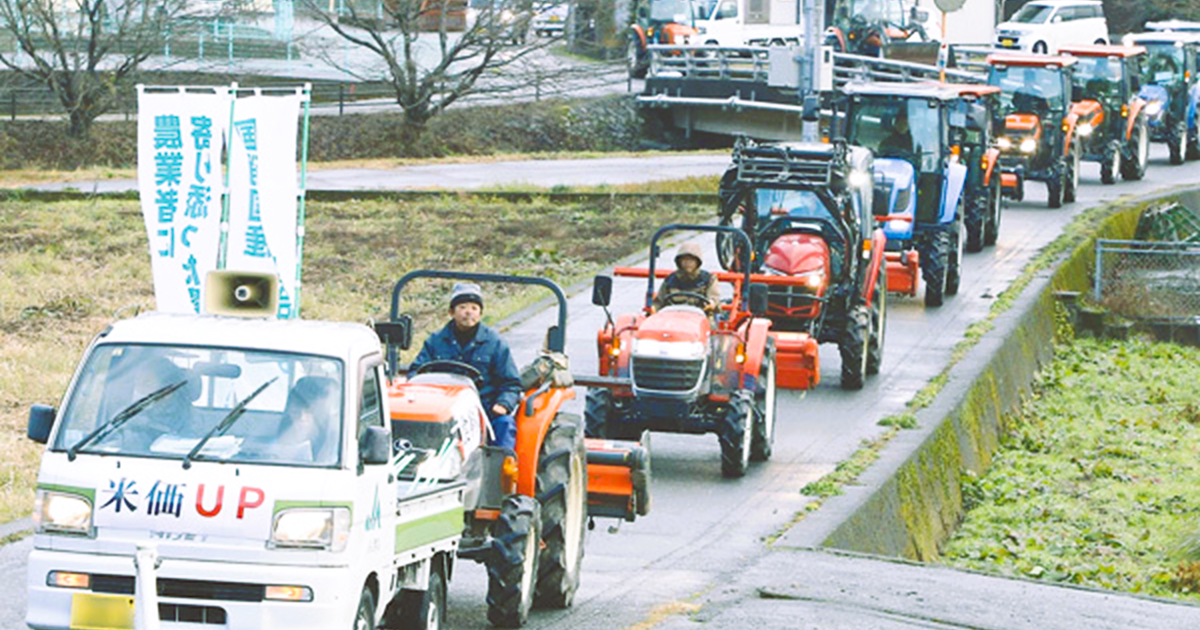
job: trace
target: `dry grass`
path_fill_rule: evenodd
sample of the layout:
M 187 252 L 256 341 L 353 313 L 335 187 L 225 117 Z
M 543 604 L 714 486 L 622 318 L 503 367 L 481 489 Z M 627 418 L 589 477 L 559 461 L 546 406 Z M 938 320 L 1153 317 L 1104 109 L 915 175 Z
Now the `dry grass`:
M 307 318 L 358 321 L 387 316 L 392 285 L 407 271 L 419 268 L 506 272 L 547 277 L 565 285 L 585 279 L 618 259 L 647 247 L 649 236 L 658 226 L 672 222 L 697 222 L 712 218 L 715 208 L 666 202 L 609 200 L 588 204 L 552 204 L 544 199 L 526 203 L 449 197 L 411 202 L 382 201 L 308 202 L 302 311 Z M 31 508 L 40 447 L 24 437 L 28 410 L 33 403 L 57 404 L 89 340 L 116 316 L 154 307 L 145 231 L 136 200 L 92 200 L 52 203 L 0 201 L 0 294 L 0 506 L 0 523 L 24 516 Z M 446 286 L 428 281 L 405 293 L 405 311 L 414 311 L 426 329 L 442 324 Z M 489 292 L 489 314 L 498 318 L 544 295 L 497 289 Z M 592 335 L 595 331 L 568 331 L 575 335 Z

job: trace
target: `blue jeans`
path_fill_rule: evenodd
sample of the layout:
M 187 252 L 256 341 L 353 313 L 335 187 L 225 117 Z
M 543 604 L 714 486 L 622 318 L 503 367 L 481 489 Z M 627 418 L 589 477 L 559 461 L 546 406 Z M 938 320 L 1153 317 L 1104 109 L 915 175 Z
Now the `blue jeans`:
M 491 425 L 493 429 L 494 437 L 489 440 L 489 445 L 511 449 L 515 449 L 516 435 L 516 424 L 513 416 L 509 414 L 504 415 L 496 416 L 491 419 Z

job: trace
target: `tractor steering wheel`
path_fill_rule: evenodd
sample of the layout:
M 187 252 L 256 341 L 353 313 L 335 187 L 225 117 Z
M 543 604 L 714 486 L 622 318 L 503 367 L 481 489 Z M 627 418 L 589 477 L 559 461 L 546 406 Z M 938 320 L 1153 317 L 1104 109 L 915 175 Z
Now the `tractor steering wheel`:
M 712 304 L 707 296 L 696 292 L 686 291 L 676 291 L 667 295 L 663 300 L 664 306 L 677 305 L 689 305 L 698 307 L 708 311 L 712 309 Z
M 484 381 L 483 375 L 480 370 L 470 364 L 454 360 L 434 360 L 423 364 L 416 369 L 415 375 L 430 373 L 445 373 L 457 375 L 469 378 L 478 390 L 483 387 Z

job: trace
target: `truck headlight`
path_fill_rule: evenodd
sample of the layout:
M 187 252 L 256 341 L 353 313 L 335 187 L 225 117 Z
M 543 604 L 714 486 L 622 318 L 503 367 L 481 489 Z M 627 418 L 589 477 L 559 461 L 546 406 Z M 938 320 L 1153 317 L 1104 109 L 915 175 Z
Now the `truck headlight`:
M 1093 126 L 1089 123 L 1081 123 L 1077 128 L 1077 132 L 1081 137 L 1085 137 L 1090 136 L 1093 131 Z
M 333 508 L 297 508 L 282 510 L 274 518 L 270 542 L 274 548 L 293 548 L 326 549 L 336 552 L 344 550 L 347 544 L 350 527 L 350 510 L 344 507 Z
M 1034 153 L 1037 148 L 1037 143 L 1035 139 L 1031 138 L 1027 138 L 1022 140 L 1019 148 L 1021 152 L 1026 153 Z
M 85 535 L 91 535 L 93 511 L 91 501 L 83 496 L 56 491 L 39 489 L 36 494 L 32 518 L 36 533 L 63 533 Z

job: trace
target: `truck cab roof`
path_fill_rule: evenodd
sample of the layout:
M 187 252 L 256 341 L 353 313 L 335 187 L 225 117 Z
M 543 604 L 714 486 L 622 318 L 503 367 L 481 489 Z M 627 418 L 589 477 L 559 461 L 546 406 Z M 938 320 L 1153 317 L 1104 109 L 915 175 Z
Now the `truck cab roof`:
M 381 354 L 381 344 L 376 334 L 365 325 L 346 322 L 335 322 L 295 319 L 286 320 L 270 319 L 252 319 L 207 315 L 197 315 L 148 312 L 136 317 L 115 322 L 102 335 L 104 342 L 188 345 L 215 347 L 234 347 L 250 349 L 304 353 L 334 357 L 357 358 L 373 352 Z

